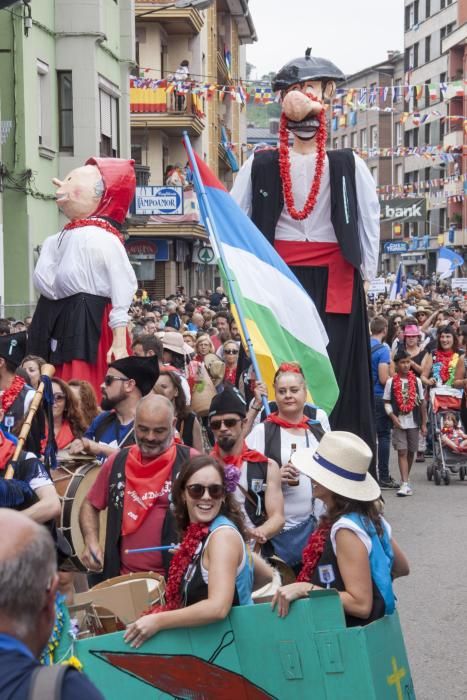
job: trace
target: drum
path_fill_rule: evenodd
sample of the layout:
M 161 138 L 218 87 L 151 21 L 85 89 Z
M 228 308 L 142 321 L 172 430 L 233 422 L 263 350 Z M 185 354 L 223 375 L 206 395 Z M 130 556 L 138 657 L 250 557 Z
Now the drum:
M 102 591 L 108 588 L 113 587 L 130 586 L 135 580 L 143 580 L 146 582 L 148 594 L 147 603 L 143 609 L 151 608 L 154 604 L 164 604 L 165 581 L 164 577 L 154 572 L 136 572 L 128 574 L 117 576 L 97 584 L 89 590 L 91 594 L 94 591 Z M 126 625 L 113 613 L 104 607 L 93 604 L 94 618 L 91 626 L 95 633 L 105 634 L 125 629 Z M 138 614 L 138 617 L 145 611 L 141 610 Z M 126 620 L 127 624 L 134 620 Z
M 62 502 L 62 508 L 60 520 L 60 526 L 73 551 L 70 560 L 77 571 L 88 571 L 81 561 L 80 556 L 85 546 L 79 525 L 79 512 L 82 504 L 98 475 L 100 468 L 100 464 L 94 460 L 84 460 L 80 457 L 76 462 L 61 463 L 59 467 L 52 472 L 53 480 Z M 104 551 L 106 530 L 107 510 L 100 512 L 99 539 L 102 550 Z

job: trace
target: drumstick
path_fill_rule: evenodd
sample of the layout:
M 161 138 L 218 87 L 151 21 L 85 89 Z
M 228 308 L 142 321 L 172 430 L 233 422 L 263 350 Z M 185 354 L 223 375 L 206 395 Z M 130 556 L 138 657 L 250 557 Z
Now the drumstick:
M 33 398 L 26 418 L 21 429 L 13 456 L 5 472 L 5 479 L 10 479 L 14 477 L 14 465 L 19 457 L 29 433 L 33 419 L 40 405 L 44 391 L 44 382 L 41 380 Z M 55 372 L 55 367 L 50 364 L 44 364 L 41 369 L 41 374 L 46 376 L 52 378 Z
M 178 548 L 178 545 L 172 544 L 173 545 L 160 546 L 143 548 L 131 549 L 126 549 L 125 554 L 143 553 L 146 552 L 164 551 L 173 550 Z

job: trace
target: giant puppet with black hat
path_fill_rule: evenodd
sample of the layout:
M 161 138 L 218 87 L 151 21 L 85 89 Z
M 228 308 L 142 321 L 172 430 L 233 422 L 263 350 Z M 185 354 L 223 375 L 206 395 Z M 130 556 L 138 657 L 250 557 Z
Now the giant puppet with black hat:
M 231 194 L 289 266 L 315 303 L 329 337 L 328 352 L 340 390 L 339 398 L 330 417 L 333 429 L 346 430 L 357 434 L 371 446 L 375 444 L 375 435 L 369 349 L 369 336 L 364 286 L 364 281 L 370 281 L 376 276 L 379 248 L 379 205 L 374 181 L 364 161 L 349 149 L 326 151 L 327 130 L 325 101 L 332 98 L 338 82 L 346 77 L 331 61 L 311 55 L 311 50 L 307 49 L 304 56 L 292 60 L 279 70 L 273 82 L 273 90 L 281 95 L 280 148 L 257 149 L 239 172 Z M 290 309 L 291 313 L 300 315 L 300 309 Z
M 34 285 L 41 295 L 29 331 L 28 351 L 44 358 L 56 367 L 56 375 L 65 380 L 73 378 L 90 381 L 99 396 L 99 387 L 106 370 L 107 363 L 128 355 L 129 342 L 127 335 L 128 311 L 137 287 L 136 277 L 125 250 L 121 228 L 135 193 L 134 161 L 115 158 L 89 158 L 85 165 L 70 172 L 63 181 L 54 178 L 57 205 L 69 221 L 60 232 L 47 238 L 44 242 L 34 274 Z

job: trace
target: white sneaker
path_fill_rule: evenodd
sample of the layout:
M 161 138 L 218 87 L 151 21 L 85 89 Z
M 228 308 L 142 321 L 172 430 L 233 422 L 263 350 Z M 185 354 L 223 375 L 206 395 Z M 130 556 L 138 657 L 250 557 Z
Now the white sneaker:
M 400 488 L 397 493 L 397 496 L 403 497 L 408 496 L 412 496 L 413 494 L 412 488 L 408 482 L 403 482 Z

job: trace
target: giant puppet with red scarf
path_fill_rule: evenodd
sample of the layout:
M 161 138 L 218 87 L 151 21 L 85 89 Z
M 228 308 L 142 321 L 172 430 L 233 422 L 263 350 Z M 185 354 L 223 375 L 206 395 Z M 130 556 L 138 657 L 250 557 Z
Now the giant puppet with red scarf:
M 308 48 L 305 56 L 292 60 L 278 72 L 273 83 L 273 90 L 281 94 L 282 106 L 279 148 L 257 149 L 244 165 L 237 177 L 231 194 L 288 264 L 316 305 L 329 337 L 328 351 L 340 390 L 340 396 L 330 418 L 332 428 L 356 433 L 372 447 L 375 443 L 373 400 L 369 348 L 369 336 L 364 287 L 364 280 L 371 281 L 376 273 L 379 248 L 379 205 L 374 181 L 365 163 L 349 149 L 326 151 L 327 132 L 325 102 L 335 93 L 336 81 L 345 79 L 343 73 L 328 60 L 311 56 Z M 300 308 L 291 308 L 289 313 L 301 315 Z
M 137 286 L 136 278 L 124 247 L 121 227 L 135 193 L 134 161 L 115 158 L 90 158 L 85 165 L 70 172 L 63 181 L 55 179 L 57 206 L 69 220 L 61 232 L 46 238 L 34 274 L 34 283 L 41 296 L 29 331 L 29 352 L 43 357 L 56 367 L 56 375 L 65 380 L 73 378 L 89 381 L 100 396 L 100 386 L 109 362 L 127 356 L 129 347 L 127 333 L 128 311 Z

